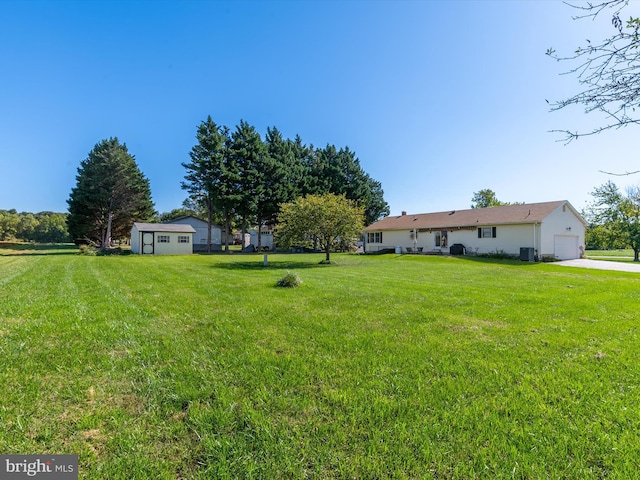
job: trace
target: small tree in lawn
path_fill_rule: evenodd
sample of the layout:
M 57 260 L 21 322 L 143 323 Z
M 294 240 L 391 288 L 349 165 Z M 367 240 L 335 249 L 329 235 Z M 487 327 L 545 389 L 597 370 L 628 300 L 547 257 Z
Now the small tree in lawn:
M 294 245 L 306 246 L 319 245 L 325 253 L 325 259 L 322 263 L 330 263 L 330 251 L 343 243 L 356 240 L 364 227 L 364 209 L 342 195 L 324 194 L 326 195 L 309 195 L 299 198 L 292 202 L 281 205 L 281 210 L 278 217 L 277 240 L 279 246 L 288 247 Z

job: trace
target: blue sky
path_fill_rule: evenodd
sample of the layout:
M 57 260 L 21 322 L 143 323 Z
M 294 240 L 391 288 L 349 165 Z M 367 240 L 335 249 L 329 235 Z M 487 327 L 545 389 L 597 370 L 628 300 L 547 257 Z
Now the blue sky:
M 365 171 L 381 182 L 393 215 L 469 208 L 474 191 L 490 187 L 502 201 L 534 202 L 567 199 L 580 209 L 590 200 L 589 192 L 611 178 L 622 187 L 639 182 L 638 177 L 609 177 L 598 170 L 618 172 L 638 170 L 634 140 L 640 132 L 630 127 L 565 144 L 548 130 L 588 128 L 602 121 L 577 109 L 550 114 L 545 99 L 558 100 L 578 90 L 576 78 L 559 75 L 569 67 L 544 55 L 547 48 L 569 53 L 587 38 L 594 40 L 611 34 L 609 16 L 597 21 L 572 21 L 573 10 L 558 0 L 507 1 L 339 1 L 335 0 L 279 1 L 22 1 L 0 0 L 0 209 L 65 211 L 79 164 L 99 140 L 115 136 L 126 144 L 150 182 L 156 209 L 162 213 L 181 206 L 186 194 L 179 187 L 198 124 L 208 116 L 233 130 L 242 118 L 264 133 L 273 125 L 291 139 L 298 133 L 306 144 L 346 146 L 355 151 Z

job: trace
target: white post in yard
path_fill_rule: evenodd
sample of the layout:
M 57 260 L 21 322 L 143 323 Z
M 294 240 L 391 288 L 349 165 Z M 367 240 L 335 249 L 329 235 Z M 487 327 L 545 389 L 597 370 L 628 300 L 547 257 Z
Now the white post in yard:
M 263 266 L 265 267 L 268 266 L 268 254 L 264 254 L 263 262 Z

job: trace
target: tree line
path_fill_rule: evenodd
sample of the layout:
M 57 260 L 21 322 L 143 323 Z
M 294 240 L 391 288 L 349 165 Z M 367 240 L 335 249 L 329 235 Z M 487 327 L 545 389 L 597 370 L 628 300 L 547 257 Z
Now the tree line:
M 234 225 L 240 227 L 244 233 L 249 226 L 257 226 L 259 232 L 261 226 L 275 224 L 282 205 L 303 196 L 329 194 L 344 195 L 346 199 L 354 201 L 363 208 L 365 224 L 371 224 L 390 212 L 388 204 L 384 199 L 381 183 L 373 179 L 363 170 L 355 153 L 347 147 L 341 148 L 328 144 L 323 148 L 305 145 L 298 134 L 293 140 L 285 138 L 276 127 L 268 128 L 264 140 L 254 127 L 242 119 L 233 132 L 226 126 L 216 124 L 210 116 L 197 127 L 196 143 L 190 152 L 190 161 L 181 163 L 187 172 L 181 185 L 189 196 L 185 205 L 205 212 L 209 224 L 218 223 L 225 227 L 226 238 Z M 261 246 L 260 233 L 257 247 Z
M 127 238 L 133 222 L 166 220 L 181 214 L 195 213 L 205 216 L 209 224 L 217 223 L 225 226 L 227 249 L 229 234 L 233 228 L 241 228 L 243 233 L 250 227 L 276 224 L 281 205 L 307 195 L 342 195 L 363 209 L 365 224 L 369 224 L 390 213 L 383 195 L 382 185 L 363 170 L 355 153 L 347 147 L 339 148 L 328 144 L 323 149 L 304 144 L 298 135 L 294 140 L 285 138 L 276 127 L 268 128 L 264 140 L 253 126 L 242 120 L 233 132 L 226 126 L 216 124 L 210 116 L 197 127 L 195 144 L 189 153 L 189 161 L 181 163 L 186 171 L 181 187 L 189 194 L 182 207 L 158 216 L 152 202 L 149 181 L 139 169 L 134 158 L 117 138 L 106 139 L 95 145 L 78 169 L 76 183 L 67 202 L 70 208 L 67 222 L 70 236 L 75 241 L 90 242 L 107 249 L 113 239 Z
M 640 261 L 640 186 L 626 188 L 626 192 L 621 192 L 615 183 L 608 181 L 591 192 L 593 200 L 582 214 L 589 224 L 586 233 L 586 242 L 587 248 L 596 249 L 604 249 L 631 248 L 634 252 L 634 261 Z
M 18 212 L 14 209 L 8 210 L 0 210 L 0 241 L 24 241 L 42 243 L 62 243 L 70 241 L 70 238 L 67 227 L 67 214 L 46 211 L 37 213 L 23 212 Z

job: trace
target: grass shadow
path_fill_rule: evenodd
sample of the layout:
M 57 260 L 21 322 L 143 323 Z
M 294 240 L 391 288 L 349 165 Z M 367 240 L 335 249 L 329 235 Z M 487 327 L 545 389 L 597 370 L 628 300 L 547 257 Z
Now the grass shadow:
M 74 244 L 45 244 L 23 243 L 0 243 L 0 256 L 40 255 L 74 255 L 79 252 L 78 247 Z
M 552 262 L 535 262 L 523 261 L 515 259 L 502 259 L 487 257 L 468 255 L 456 257 L 465 260 L 479 263 L 490 264 L 504 265 L 513 266 L 519 266 L 524 267 L 537 265 L 543 263 L 554 263 Z
M 337 264 L 322 264 L 317 259 L 306 261 L 299 261 L 283 259 L 270 259 L 265 267 L 262 256 L 256 255 L 248 258 L 252 258 L 255 260 L 247 260 L 218 263 L 211 265 L 212 268 L 227 270 L 266 270 L 264 269 L 277 270 L 307 269 L 316 268 L 325 268 L 334 266 Z

